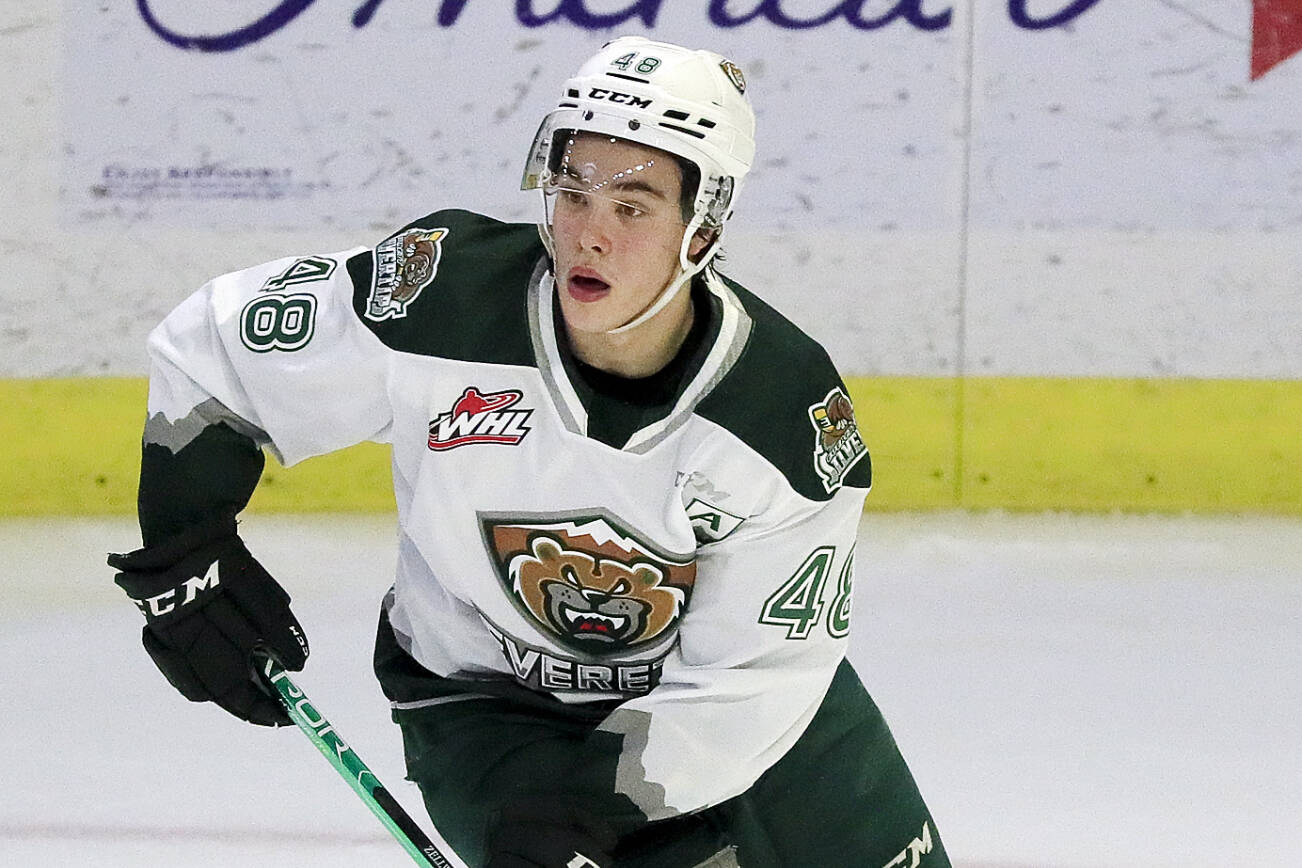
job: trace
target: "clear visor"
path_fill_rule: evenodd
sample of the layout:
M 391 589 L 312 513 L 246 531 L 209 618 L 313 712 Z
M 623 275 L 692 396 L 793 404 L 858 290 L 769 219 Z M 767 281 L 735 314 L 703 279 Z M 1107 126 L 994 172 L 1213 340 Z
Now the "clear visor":
M 687 227 L 681 218 L 681 212 L 677 205 L 648 197 L 620 195 L 582 187 L 563 176 L 543 186 L 545 220 L 553 233 L 569 234 L 577 232 L 594 231 L 621 239 L 637 237 L 648 241 L 659 240 L 665 246 L 677 248 Z
M 542 121 L 536 133 L 521 179 L 521 190 L 534 190 L 542 187 L 549 173 L 548 164 L 554 132 L 553 115 L 549 114 Z
M 578 130 L 561 125 L 560 112 L 553 112 L 544 118 L 536 134 L 521 180 L 521 190 L 547 189 L 557 185 L 567 152 L 566 143 Z M 701 177 L 699 160 L 692 159 L 694 177 L 682 179 L 689 185 L 687 206 L 689 213 L 699 215 L 701 224 L 712 227 L 721 227 L 729 214 L 735 186 L 734 178 L 721 174 L 707 173 Z M 662 143 L 641 142 L 666 151 Z M 612 137 L 624 138 L 612 133 Z
M 608 155 L 575 147 L 575 136 L 566 131 L 554 139 L 549 169 L 541 180 L 547 225 L 556 233 L 568 234 L 592 230 L 617 238 L 638 238 L 643 243 L 657 242 L 678 247 L 688 227 L 682 213 L 680 184 L 682 179 L 679 164 L 672 156 L 642 148 L 628 161 L 611 161 Z

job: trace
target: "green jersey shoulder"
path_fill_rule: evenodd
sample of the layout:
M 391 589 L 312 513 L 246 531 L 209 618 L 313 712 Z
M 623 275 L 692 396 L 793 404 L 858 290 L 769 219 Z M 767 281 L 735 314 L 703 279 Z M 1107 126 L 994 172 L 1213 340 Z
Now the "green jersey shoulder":
M 347 264 L 354 291 L 353 306 L 358 316 L 382 342 L 394 350 L 468 361 L 530 365 L 533 360 L 524 298 L 531 275 L 546 253 L 535 225 L 507 223 L 464 210 L 440 210 L 410 224 L 370 250 L 352 257 Z
M 734 281 L 724 278 L 724 282 L 738 299 L 751 320 L 751 331 L 741 355 L 726 377 L 700 403 L 695 412 L 729 430 L 779 470 L 798 493 L 813 500 L 827 500 L 842 486 L 868 489 L 871 483 L 871 461 L 859 427 L 849 393 L 824 348 L 764 301 Z

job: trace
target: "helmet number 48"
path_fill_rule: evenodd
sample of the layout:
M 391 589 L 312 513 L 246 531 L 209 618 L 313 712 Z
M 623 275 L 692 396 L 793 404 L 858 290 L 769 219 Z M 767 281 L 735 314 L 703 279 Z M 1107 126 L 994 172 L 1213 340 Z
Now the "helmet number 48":
M 660 59 L 652 56 L 644 56 L 638 61 L 639 55 L 635 51 L 623 55 L 611 61 L 611 65 L 626 72 L 632 67 L 633 71 L 643 74 L 650 74 L 661 64 Z

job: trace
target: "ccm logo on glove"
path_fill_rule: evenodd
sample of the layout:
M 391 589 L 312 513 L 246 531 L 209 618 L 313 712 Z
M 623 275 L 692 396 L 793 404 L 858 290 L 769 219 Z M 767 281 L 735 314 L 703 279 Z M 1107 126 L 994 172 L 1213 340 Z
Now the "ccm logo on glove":
M 177 608 L 194 602 L 200 592 L 214 588 L 220 584 L 218 562 L 214 561 L 205 574 L 187 579 L 182 585 L 151 597 L 132 600 L 147 618 L 156 618 L 168 614 Z M 185 597 L 178 601 L 177 597 L 183 592 Z

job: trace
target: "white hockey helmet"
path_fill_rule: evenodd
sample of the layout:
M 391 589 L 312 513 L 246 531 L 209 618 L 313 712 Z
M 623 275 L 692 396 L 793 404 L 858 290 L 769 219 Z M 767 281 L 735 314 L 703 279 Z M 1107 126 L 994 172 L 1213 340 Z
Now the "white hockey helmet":
M 755 116 L 745 95 L 746 83 L 740 67 L 718 54 L 628 35 L 607 43 L 565 83 L 559 102 L 540 124 L 523 174 L 521 189 L 546 189 L 556 176 L 566 141 L 574 131 L 602 134 L 660 149 L 690 163 L 696 169 L 693 195 L 680 252 L 681 273 L 648 310 L 618 330 L 631 328 L 658 312 L 691 276 L 703 269 L 717 252 L 724 223 L 732 213 L 742 181 L 753 162 L 755 150 Z M 697 257 L 688 256 L 691 239 L 701 227 L 712 231 L 711 244 Z M 545 218 L 539 227 L 548 249 L 553 249 L 550 229 Z

